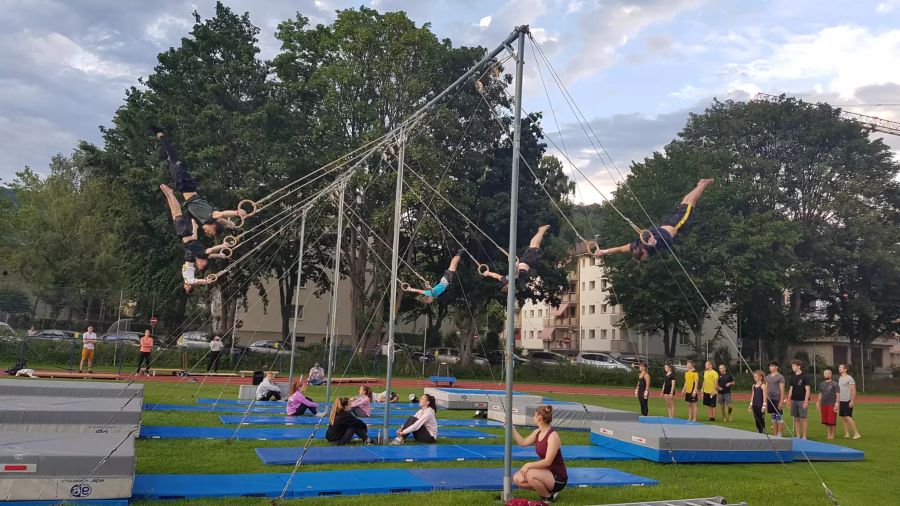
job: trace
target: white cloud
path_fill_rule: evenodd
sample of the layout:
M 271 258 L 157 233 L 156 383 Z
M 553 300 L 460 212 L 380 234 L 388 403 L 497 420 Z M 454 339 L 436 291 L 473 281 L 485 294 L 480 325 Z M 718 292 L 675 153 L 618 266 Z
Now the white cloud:
M 172 37 L 170 33 L 173 29 L 180 34 L 185 33 L 193 26 L 193 20 L 187 17 L 177 17 L 167 13 L 159 16 L 146 26 L 144 32 L 147 39 L 158 46 L 164 46 L 171 43 Z
M 45 68 L 59 67 L 77 71 L 88 75 L 107 78 L 137 77 L 138 71 L 134 66 L 121 62 L 104 58 L 86 49 L 67 37 L 58 33 L 52 33 L 44 35 L 37 35 L 26 33 L 24 43 L 29 49 L 29 55 L 33 62 Z
M 877 13 L 888 13 L 892 12 L 900 7 L 900 0 L 887 0 L 879 3 L 876 9 Z
M 478 26 L 481 28 L 486 28 L 490 26 L 492 21 L 492 16 L 488 15 L 480 19 L 479 23 L 478 21 Z
M 566 10 L 566 14 L 573 14 L 581 11 L 584 5 L 584 2 L 580 0 L 574 0 L 576 1 L 571 1 L 567 3 Z
M 64 153 L 69 154 L 76 146 L 77 138 L 70 132 L 61 130 L 57 125 L 46 119 L 20 116 L 11 117 L 5 116 L 0 116 L 0 137 L 5 145 L 16 146 L 16 151 L 0 150 L 0 173 L 8 181 L 16 171 L 22 170 L 26 164 L 39 173 L 46 174 L 50 158 L 47 154 Z M 20 153 L 30 153 L 24 160 Z

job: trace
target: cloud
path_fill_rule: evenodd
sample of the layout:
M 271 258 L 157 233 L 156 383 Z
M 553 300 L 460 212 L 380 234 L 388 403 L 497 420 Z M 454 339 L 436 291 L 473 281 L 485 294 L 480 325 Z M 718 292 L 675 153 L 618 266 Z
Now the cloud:
M 890 13 L 899 8 L 900 8 L 900 0 L 887 0 L 878 4 L 876 8 L 876 12 L 881 13 Z
M 48 120 L 39 118 L 19 116 L 0 116 L 0 137 L 6 145 L 17 146 L 15 150 L 0 150 L 0 167 L 3 181 L 8 182 L 13 178 L 15 173 L 28 165 L 38 172 L 44 172 L 50 161 L 52 155 L 58 153 L 69 153 L 74 149 L 77 139 L 74 135 L 61 129 L 55 124 Z M 23 157 L 21 153 L 32 153 L 32 155 Z

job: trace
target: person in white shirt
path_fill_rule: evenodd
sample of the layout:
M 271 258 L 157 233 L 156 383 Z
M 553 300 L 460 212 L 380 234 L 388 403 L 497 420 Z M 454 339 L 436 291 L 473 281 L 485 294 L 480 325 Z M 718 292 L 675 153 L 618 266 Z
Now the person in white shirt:
M 219 335 L 215 335 L 209 344 L 209 361 L 206 372 L 209 373 L 211 369 L 214 373 L 218 372 L 219 361 L 224 345 Z
M 374 393 L 372 401 L 378 403 L 387 403 L 388 395 L 387 391 L 378 393 Z M 397 403 L 399 400 L 399 396 L 395 392 L 391 392 L 390 399 L 390 403 Z
M 313 367 L 310 370 L 308 376 L 308 384 L 316 386 L 324 384 L 325 380 L 325 372 L 323 368 L 321 368 L 319 363 L 315 363 Z
M 82 355 L 79 367 L 79 373 L 82 373 L 85 361 L 88 363 L 88 373 L 92 373 L 92 367 L 94 359 L 95 347 L 97 341 L 97 337 L 92 326 L 89 326 L 82 337 L 83 343 Z
M 281 390 L 274 382 L 274 374 L 271 372 L 267 373 L 265 378 L 258 386 L 256 397 L 256 401 L 268 401 L 270 400 L 281 401 Z
M 402 445 L 408 436 L 412 435 L 417 442 L 429 444 L 435 443 L 438 435 L 437 430 L 436 411 L 437 407 L 434 397 L 428 394 L 423 394 L 419 400 L 419 404 L 420 408 L 415 415 L 408 418 L 401 429 L 398 430 L 396 438 L 389 444 L 394 445 Z

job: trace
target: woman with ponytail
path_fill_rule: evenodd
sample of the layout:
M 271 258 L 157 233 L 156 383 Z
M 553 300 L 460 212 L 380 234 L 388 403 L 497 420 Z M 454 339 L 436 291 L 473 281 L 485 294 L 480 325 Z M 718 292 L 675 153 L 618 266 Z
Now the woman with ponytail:
M 328 428 L 326 432 L 326 440 L 337 445 L 346 445 L 356 436 L 367 444 L 371 444 L 374 442 L 368 436 L 368 428 L 366 424 L 351 414 L 350 402 L 348 398 L 344 397 L 336 400 L 333 404 L 330 415 Z
M 513 426 L 512 432 L 514 439 L 519 446 L 525 447 L 534 445 L 536 453 L 540 460 L 527 463 L 512 477 L 518 487 L 536 491 L 544 502 L 549 502 L 555 500 L 561 490 L 565 488 L 568 479 L 566 466 L 562 454 L 560 437 L 551 426 L 553 407 L 549 405 L 542 405 L 537 407 L 534 417 L 534 423 L 538 428 L 524 439 Z

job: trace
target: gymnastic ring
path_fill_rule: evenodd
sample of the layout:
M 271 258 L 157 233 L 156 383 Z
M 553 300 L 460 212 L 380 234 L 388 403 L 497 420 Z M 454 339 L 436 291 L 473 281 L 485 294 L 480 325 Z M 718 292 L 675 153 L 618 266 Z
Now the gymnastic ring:
M 236 236 L 230 235 L 223 238 L 223 245 L 224 245 L 229 248 L 234 248 L 238 243 L 238 239 Z
M 211 284 L 215 283 L 218 279 L 218 274 L 214 273 L 211 273 L 207 275 L 205 279 L 206 279 L 207 284 Z
M 592 240 L 585 240 L 584 243 L 587 252 L 594 256 L 597 256 L 597 252 L 600 250 L 599 246 L 597 242 Z
M 491 67 L 490 73 L 492 78 L 496 80 L 500 78 L 501 72 L 500 74 L 500 69 L 498 65 L 495 65 Z
M 478 79 L 475 83 L 475 85 L 476 91 L 481 92 L 484 90 L 484 87 L 483 83 L 479 80 Z
M 639 236 L 641 243 L 645 245 L 646 246 L 653 246 L 648 242 L 651 237 L 652 237 L 652 233 L 648 230 L 643 228 L 640 232 Z
M 239 202 L 237 206 L 237 210 L 243 210 L 242 207 L 248 204 L 251 206 L 252 210 L 250 211 L 246 211 L 246 218 L 254 215 L 258 212 L 259 208 L 258 204 L 253 201 L 248 199 L 244 199 Z
M 490 267 L 486 264 L 482 264 L 478 263 L 477 270 L 480 275 L 483 275 L 490 271 Z
M 408 283 L 405 282 L 401 283 L 401 289 L 404 291 L 408 291 L 411 289 L 411 285 Z
M 230 248 L 226 247 L 220 250 L 220 254 L 224 256 L 227 260 L 228 259 L 232 258 L 233 252 L 234 251 Z
M 239 229 L 243 228 L 245 222 L 244 218 L 239 215 L 229 218 L 229 221 L 233 224 L 233 228 L 235 228 Z

